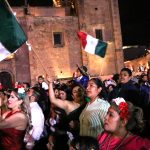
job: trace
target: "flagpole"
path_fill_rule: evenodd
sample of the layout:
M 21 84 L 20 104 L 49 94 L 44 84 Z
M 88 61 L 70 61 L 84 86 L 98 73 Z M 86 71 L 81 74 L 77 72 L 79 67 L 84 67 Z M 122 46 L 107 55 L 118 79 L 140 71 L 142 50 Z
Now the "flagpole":
M 46 74 L 47 75 L 48 75 L 48 71 L 44 66 L 41 60 L 38 55 L 32 47 L 32 50 L 36 56 L 40 63 L 42 67 Z
M 74 0 L 75 4 L 75 6 L 76 10 L 75 8 L 76 12 L 78 21 L 78 28 L 80 32 L 81 28 L 80 25 L 79 12 L 79 0 Z M 85 55 L 82 48 L 82 47 L 80 42 L 81 55 L 82 65 L 84 65 L 84 61 L 83 58 Z M 86 27 L 84 26 L 85 22 L 84 25 L 82 22 L 82 28 Z M 86 66 L 88 66 L 88 61 L 86 61 Z M 87 60 L 88 59 L 88 55 L 86 55 Z M 85 33 L 85 30 L 84 31 Z
M 7 0 L 4 0 L 8 7 L 10 11 L 16 19 L 18 22 L 19 22 L 16 16 L 15 14 L 14 16 L 14 13 L 12 9 Z
M 9 4 L 7 0 L 4 0 L 7 5 L 8 6 L 10 11 L 11 11 L 12 14 L 13 12 L 13 11 Z

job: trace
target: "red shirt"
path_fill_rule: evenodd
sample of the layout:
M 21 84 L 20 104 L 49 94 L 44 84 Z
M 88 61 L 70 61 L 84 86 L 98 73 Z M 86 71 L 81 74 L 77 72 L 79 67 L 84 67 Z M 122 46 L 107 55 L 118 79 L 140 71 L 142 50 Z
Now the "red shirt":
M 118 146 L 118 150 L 150 150 L 150 140 L 142 138 L 139 136 L 135 135 L 131 135 L 125 138 L 121 145 L 119 147 L 119 143 L 120 144 L 122 140 L 121 138 L 113 137 L 108 137 L 109 135 L 108 133 L 104 132 L 100 135 L 99 135 L 97 139 L 99 144 L 99 150 L 115 150 Z

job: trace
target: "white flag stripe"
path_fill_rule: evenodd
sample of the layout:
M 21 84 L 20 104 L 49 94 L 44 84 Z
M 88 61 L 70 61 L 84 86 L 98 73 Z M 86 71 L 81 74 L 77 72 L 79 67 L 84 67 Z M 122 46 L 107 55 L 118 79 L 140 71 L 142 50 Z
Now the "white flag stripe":
M 98 39 L 91 37 L 93 36 L 87 35 L 86 39 L 87 43 L 85 47 L 85 51 L 91 53 L 91 54 L 95 54 L 95 49 L 98 43 Z
M 12 54 L 8 51 L 7 50 L 4 46 L 3 46 L 1 42 L 0 43 L 0 61 L 1 61 L 6 58 L 9 54 Z

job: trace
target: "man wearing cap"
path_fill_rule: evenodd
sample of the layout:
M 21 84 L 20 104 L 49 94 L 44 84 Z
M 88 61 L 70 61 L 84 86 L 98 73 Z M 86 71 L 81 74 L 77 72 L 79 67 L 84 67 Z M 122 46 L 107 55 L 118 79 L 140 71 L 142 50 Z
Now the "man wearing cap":
M 74 74 L 74 78 L 72 79 L 76 82 L 74 83 L 77 83 L 81 85 L 85 88 L 87 87 L 87 84 L 89 80 L 89 76 L 87 72 L 87 68 L 84 66 L 79 67 L 77 64 L 77 69 L 75 73 Z

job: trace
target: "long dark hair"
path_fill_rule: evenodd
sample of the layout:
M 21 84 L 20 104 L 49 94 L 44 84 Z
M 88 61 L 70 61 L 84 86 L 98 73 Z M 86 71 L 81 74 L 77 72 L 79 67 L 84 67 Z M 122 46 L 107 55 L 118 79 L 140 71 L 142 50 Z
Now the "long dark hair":
M 69 86 L 67 84 L 63 83 L 62 83 L 59 88 L 60 91 L 64 91 L 66 94 L 66 99 L 70 101 L 72 101 L 71 90 Z
M 93 81 L 97 86 L 99 89 L 101 86 L 102 89 L 100 93 L 97 95 L 101 98 L 107 100 L 108 99 L 108 95 L 107 94 L 106 89 L 102 81 L 98 78 L 92 78 L 88 81 Z

